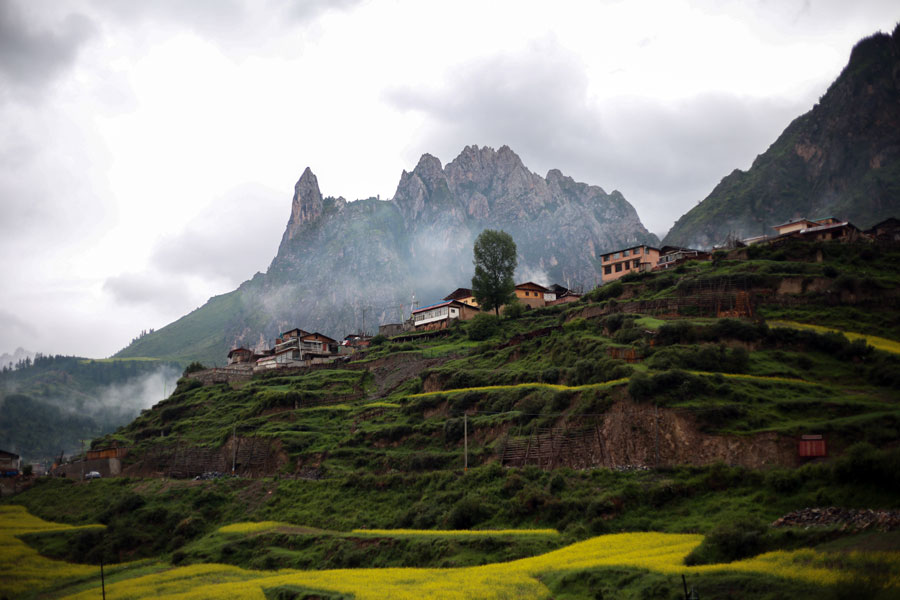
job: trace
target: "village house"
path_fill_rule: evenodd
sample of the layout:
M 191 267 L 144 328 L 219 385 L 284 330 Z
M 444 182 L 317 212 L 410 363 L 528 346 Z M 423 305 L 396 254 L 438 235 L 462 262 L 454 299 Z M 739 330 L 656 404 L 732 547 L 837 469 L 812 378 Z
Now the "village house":
M 549 289 L 556 298 L 547 302 L 547 306 L 549 306 L 574 302 L 580 299 L 582 295 L 582 293 L 574 291 L 557 284 L 552 284 Z
M 474 298 L 472 290 L 467 288 L 458 288 L 453 292 L 444 298 L 442 299 L 445 301 L 451 301 L 453 300 L 478 308 L 479 306 L 478 302 Z
M 773 227 L 776 231 L 779 237 L 790 235 L 818 241 L 826 241 L 837 240 L 854 241 L 861 237 L 861 232 L 853 224 L 846 221 L 842 221 L 834 217 L 812 220 L 804 218 L 793 219 L 785 223 Z
M 712 257 L 709 252 L 674 246 L 663 246 L 660 250 L 660 255 L 656 265 L 653 270 L 664 270 L 675 267 L 689 260 L 708 260 Z
M 878 241 L 896 242 L 900 240 L 900 220 L 894 217 L 890 217 L 878 223 L 863 233 Z
M 531 308 L 540 308 L 546 306 L 546 303 L 556 299 L 556 295 L 548 288 L 532 282 L 525 282 L 515 286 L 515 293 L 517 301 Z
M 0 450 L 0 476 L 13 476 L 18 475 L 21 468 L 21 459 L 19 455 L 11 452 Z
M 292 366 L 305 366 L 322 362 L 326 362 L 338 354 L 339 348 L 337 341 L 318 332 L 310 333 L 300 329 L 296 328 L 283 333 L 276 339 L 274 348 L 260 353 L 256 361 L 256 370 L 262 370 Z
M 259 357 L 252 350 L 242 347 L 238 347 L 229 351 L 228 356 L 228 366 L 237 365 L 253 365 Z
M 416 331 L 445 329 L 455 320 L 469 320 L 481 311 L 476 307 L 456 300 L 450 300 L 418 309 L 411 312 Z
M 657 248 L 645 245 L 640 245 L 604 254 L 601 257 L 601 277 L 604 284 L 618 279 L 629 273 L 648 271 L 657 266 L 660 252 Z

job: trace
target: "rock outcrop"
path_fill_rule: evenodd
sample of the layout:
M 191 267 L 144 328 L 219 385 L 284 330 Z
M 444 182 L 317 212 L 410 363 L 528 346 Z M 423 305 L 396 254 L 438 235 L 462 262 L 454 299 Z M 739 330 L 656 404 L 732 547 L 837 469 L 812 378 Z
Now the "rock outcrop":
M 375 331 L 380 323 L 396 322 L 408 316 L 414 300 L 421 305 L 437 301 L 457 287 L 469 286 L 473 270 L 472 249 L 475 237 L 486 228 L 506 230 L 516 240 L 519 256 L 518 281 L 591 287 L 600 279 L 596 267 L 600 254 L 628 244 L 659 243 L 657 238 L 643 227 L 633 207 L 620 194 L 575 181 L 554 169 L 544 178 L 528 170 L 512 149 L 470 146 L 444 167 L 435 156 L 424 154 L 411 172 L 403 171 L 393 200 L 383 201 L 372 198 L 347 203 L 342 198 L 322 197 L 316 177 L 308 167 L 296 184 L 290 217 L 278 251 L 266 274 L 258 274 L 234 292 L 211 299 L 207 305 L 124 349 L 118 356 L 155 356 L 160 348 L 181 348 L 180 359 L 220 360 L 234 343 L 255 347 L 261 338 L 268 340 L 289 327 L 300 326 L 338 338 L 361 329 Z
M 706 247 L 721 243 L 731 234 L 740 238 L 774 234 L 772 227 L 795 217 L 820 218 L 831 216 L 849 220 L 864 229 L 888 217 L 900 215 L 900 29 L 899 25 L 891 35 L 879 33 L 860 41 L 854 48 L 847 66 L 814 108 L 791 123 L 766 152 L 757 157 L 749 171 L 736 170 L 722 180 L 706 199 L 678 220 L 664 239 L 666 244 Z

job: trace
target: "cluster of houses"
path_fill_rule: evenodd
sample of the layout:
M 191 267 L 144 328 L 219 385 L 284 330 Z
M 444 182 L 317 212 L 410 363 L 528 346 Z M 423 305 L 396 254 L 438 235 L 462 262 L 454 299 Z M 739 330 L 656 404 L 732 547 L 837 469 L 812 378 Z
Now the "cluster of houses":
M 316 331 L 312 333 L 296 328 L 281 334 L 275 341 L 273 348 L 259 351 L 243 347 L 233 348 L 228 355 L 230 368 L 251 369 L 255 372 L 290 366 L 307 366 L 332 362 L 342 356 L 368 346 L 370 337 L 363 335 L 349 335 L 341 343 Z M 900 220 L 889 218 L 863 233 L 851 223 L 831 217 L 821 219 L 798 218 L 774 227 L 776 234 L 772 236 L 762 236 L 741 240 L 742 245 L 771 242 L 792 237 L 818 241 L 853 241 L 862 238 L 900 240 Z M 620 249 L 601 255 L 601 278 L 603 283 L 614 281 L 630 273 L 664 270 L 676 267 L 690 260 L 710 260 L 711 252 L 675 246 L 665 246 L 658 248 L 643 244 Z M 481 311 L 471 289 L 458 288 L 438 302 L 413 310 L 409 319 L 402 323 L 392 323 L 379 326 L 379 334 L 389 337 L 411 332 L 447 329 L 453 322 L 469 320 Z M 515 297 L 518 302 L 532 309 L 575 301 L 581 297 L 581 293 L 556 284 L 546 287 L 530 281 L 515 286 Z
M 771 236 L 757 236 L 741 240 L 739 245 L 750 245 L 784 240 L 790 238 L 797 238 L 812 241 L 855 241 L 862 239 L 900 241 L 900 220 L 892 217 L 877 224 L 870 229 L 862 231 L 851 223 L 832 217 L 818 219 L 797 218 L 773 227 L 776 233 Z M 630 273 L 663 270 L 675 267 L 689 260 L 710 260 L 711 252 L 674 246 L 665 246 L 658 248 L 646 245 L 637 245 L 601 255 L 601 275 L 603 283 L 611 282 Z
M 445 329 L 455 320 L 465 321 L 470 319 L 480 312 L 479 304 L 476 300 L 471 289 L 459 287 L 440 302 L 413 310 L 409 321 L 402 324 L 391 324 L 380 327 L 379 332 L 385 335 L 390 335 L 412 330 L 423 331 Z M 530 281 L 515 285 L 515 297 L 517 302 L 531 309 L 571 302 L 581 298 L 581 293 L 556 284 L 546 287 Z M 501 314 L 506 307 L 500 307 Z
M 257 351 L 244 347 L 238 347 L 233 349 L 228 353 L 229 367 L 252 369 L 257 372 L 281 367 L 296 366 L 305 366 L 330 362 L 340 354 L 340 346 L 336 340 L 317 332 L 308 332 L 298 328 L 294 328 L 283 333 L 275 339 L 274 346 L 270 349 Z

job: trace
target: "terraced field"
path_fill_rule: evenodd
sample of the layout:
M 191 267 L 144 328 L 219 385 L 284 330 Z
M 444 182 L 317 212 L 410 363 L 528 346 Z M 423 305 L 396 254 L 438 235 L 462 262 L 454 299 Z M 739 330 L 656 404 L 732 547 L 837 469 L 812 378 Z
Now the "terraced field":
M 283 588 L 317 590 L 327 593 L 350 595 L 360 600 L 418 598 L 464 599 L 549 598 L 552 592 L 542 581 L 553 574 L 612 567 L 673 576 L 673 587 L 682 573 L 693 579 L 706 574 L 731 572 L 793 580 L 817 588 L 826 588 L 854 578 L 854 562 L 861 562 L 858 554 L 850 560 L 810 549 L 772 552 L 733 563 L 687 567 L 682 560 L 704 539 L 701 535 L 644 532 L 602 535 L 538 556 L 513 561 L 466 568 L 412 568 L 260 571 L 219 564 L 198 564 L 176 568 L 162 562 L 125 563 L 107 573 L 106 596 L 109 600 L 149 598 L 181 599 L 196 598 L 267 598 L 266 592 Z M 8 597 L 31 597 L 90 599 L 100 596 L 99 568 L 46 559 L 18 538 L 21 534 L 73 529 L 33 517 L 23 507 L 5 506 L 0 509 L 0 569 L 7 574 L 0 585 L 0 592 Z M 900 553 L 870 553 L 867 560 L 877 562 L 889 576 L 883 583 L 887 590 L 900 591 Z M 223 534 L 251 534 L 280 525 L 272 523 L 237 524 L 224 528 Z M 382 531 L 377 535 L 473 535 L 467 531 Z M 524 530 L 523 534 L 550 535 L 555 532 Z M 495 535 L 511 535 L 509 531 L 498 531 Z

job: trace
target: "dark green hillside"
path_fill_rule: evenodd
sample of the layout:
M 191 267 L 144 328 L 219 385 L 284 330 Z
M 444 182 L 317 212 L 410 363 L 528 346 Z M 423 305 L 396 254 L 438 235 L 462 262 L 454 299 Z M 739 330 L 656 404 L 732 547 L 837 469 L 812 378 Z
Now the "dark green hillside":
M 181 370 L 176 364 L 151 359 L 137 360 L 94 360 L 77 357 L 43 356 L 38 354 L 33 363 L 18 369 L 0 371 L 0 448 L 15 451 L 28 461 L 49 460 L 63 452 L 70 454 L 80 450 L 81 443 L 109 432 L 129 422 L 145 407 L 165 396 L 167 381 L 170 389 Z
M 898 76 L 900 61 L 900 28 L 895 28 L 893 35 L 878 33 L 859 42 L 852 51 L 848 65 L 812 110 L 793 121 L 765 153 L 759 155 L 747 172 L 736 170 L 722 180 L 705 200 L 680 218 L 665 237 L 664 244 L 706 247 L 723 243 L 730 234 L 741 238 L 773 234 L 772 227 L 795 217 L 820 218 L 832 216 L 848 220 L 862 228 L 867 228 L 886 218 L 900 214 L 900 80 Z
M 226 363 L 225 357 L 231 346 L 226 332 L 242 328 L 242 323 L 255 324 L 261 328 L 263 318 L 254 309 L 249 291 L 254 284 L 255 278 L 232 292 L 211 298 L 204 305 L 172 323 L 148 335 L 141 337 L 116 354 L 114 358 L 131 358 L 154 357 L 179 363 L 183 366 L 195 361 L 211 365 Z

